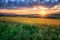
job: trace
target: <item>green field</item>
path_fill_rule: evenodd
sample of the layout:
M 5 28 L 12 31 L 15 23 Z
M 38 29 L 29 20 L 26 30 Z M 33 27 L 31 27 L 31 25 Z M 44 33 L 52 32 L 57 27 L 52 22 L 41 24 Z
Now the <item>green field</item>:
M 60 19 L 50 19 L 36 18 L 29 18 L 15 17 L 0 17 L 0 40 L 60 40 Z

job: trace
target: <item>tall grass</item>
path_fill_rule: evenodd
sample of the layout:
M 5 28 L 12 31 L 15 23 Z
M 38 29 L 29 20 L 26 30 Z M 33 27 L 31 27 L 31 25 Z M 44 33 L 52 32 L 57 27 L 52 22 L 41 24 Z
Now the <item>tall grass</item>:
M 32 24 L 21 23 L 15 22 L 4 21 L 0 21 L 0 40 L 60 40 L 60 27 L 58 26 L 55 27 L 50 25 L 43 25 L 39 24 L 41 25 L 34 24 L 30 25 Z

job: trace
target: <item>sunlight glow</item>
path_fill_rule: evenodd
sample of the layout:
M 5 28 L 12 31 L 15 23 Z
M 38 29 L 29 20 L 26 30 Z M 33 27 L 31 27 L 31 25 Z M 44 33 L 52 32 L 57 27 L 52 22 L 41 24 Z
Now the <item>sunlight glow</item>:
M 45 17 L 47 14 L 46 9 L 48 9 L 44 7 L 40 7 L 40 9 L 39 13 L 41 17 Z
M 46 12 L 45 10 L 41 10 L 40 12 L 40 16 L 43 17 L 45 17 L 47 13 Z
M 28 8 L 24 7 L 26 8 L 21 8 L 20 10 L 20 8 L 16 10 L 17 9 L 8 9 L 10 10 L 6 9 L 0 9 L 0 13 L 4 13 L 13 14 L 39 14 L 39 16 L 43 17 L 47 17 L 45 16 L 53 13 L 55 13 L 60 12 L 59 7 L 60 9 L 60 6 L 56 7 L 55 5 L 52 10 L 52 7 L 51 9 L 49 8 L 48 8 L 41 6 L 33 6 L 35 7 Z M 58 10 L 55 10 L 56 9 Z

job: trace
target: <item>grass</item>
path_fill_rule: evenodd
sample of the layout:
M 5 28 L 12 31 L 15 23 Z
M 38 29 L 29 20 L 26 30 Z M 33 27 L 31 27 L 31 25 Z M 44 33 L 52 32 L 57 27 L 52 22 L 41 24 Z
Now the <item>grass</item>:
M 0 40 L 60 40 L 60 26 L 50 25 L 36 24 L 30 24 L 17 22 L 9 21 L 0 21 Z

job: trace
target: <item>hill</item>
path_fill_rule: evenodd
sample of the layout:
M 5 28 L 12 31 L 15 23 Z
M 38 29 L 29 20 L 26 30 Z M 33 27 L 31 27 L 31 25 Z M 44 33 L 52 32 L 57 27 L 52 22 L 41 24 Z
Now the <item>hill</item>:
M 11 17 L 9 16 L 17 17 L 15 16 L 24 17 L 35 18 L 40 18 L 39 14 L 19 14 L 7 13 L 0 13 L 0 16 L 6 16 Z
M 7 13 L 0 13 L 0 16 L 3 16 L 12 17 L 10 16 L 15 17 L 23 17 L 34 18 L 40 18 L 42 17 L 38 14 L 19 14 Z M 46 15 L 46 18 L 51 18 L 56 19 L 60 19 L 60 12 L 56 13 L 52 13 L 48 15 Z M 43 18 L 45 18 L 44 16 Z
M 47 15 L 47 18 L 53 18 L 60 19 L 60 12 L 56 13 L 54 13 Z

